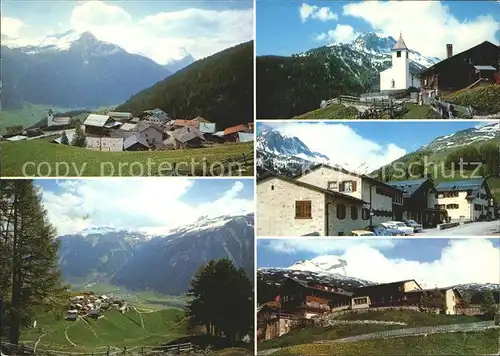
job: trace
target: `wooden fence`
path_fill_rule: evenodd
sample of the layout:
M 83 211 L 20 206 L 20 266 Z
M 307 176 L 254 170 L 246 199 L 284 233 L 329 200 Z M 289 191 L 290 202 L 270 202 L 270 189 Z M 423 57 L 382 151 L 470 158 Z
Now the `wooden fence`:
M 431 98 L 429 103 L 431 107 L 441 118 L 446 119 L 451 119 L 460 117 L 463 118 L 473 118 L 475 113 L 473 108 L 471 106 L 467 107 L 462 106 L 454 104 L 444 101 L 433 98 Z
M 197 355 L 203 355 L 207 353 L 203 350 L 199 350 L 196 346 L 189 342 L 188 343 L 160 346 L 135 346 L 123 347 L 122 349 L 115 347 L 104 347 L 101 351 L 89 352 L 78 352 L 55 350 L 51 350 L 39 348 L 35 351 L 33 347 L 22 344 L 16 345 L 6 343 L 2 344 L 1 350 L 2 350 L 1 356 L 67 356 L 72 355 L 77 356 L 101 356 L 134 355 L 138 356 L 161 355 L 182 355 L 186 354 Z

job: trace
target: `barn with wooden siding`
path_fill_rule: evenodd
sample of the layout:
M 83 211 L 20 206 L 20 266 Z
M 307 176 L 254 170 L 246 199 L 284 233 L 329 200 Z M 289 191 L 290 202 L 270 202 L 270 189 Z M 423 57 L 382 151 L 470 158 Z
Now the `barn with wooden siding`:
M 428 98 L 438 96 L 465 88 L 479 81 L 490 82 L 494 82 L 496 73 L 498 73 L 500 66 L 500 47 L 488 41 L 486 41 L 458 54 L 453 55 L 453 46 L 449 43 L 446 48 L 447 52 L 447 58 L 420 73 L 422 100 L 426 103 Z

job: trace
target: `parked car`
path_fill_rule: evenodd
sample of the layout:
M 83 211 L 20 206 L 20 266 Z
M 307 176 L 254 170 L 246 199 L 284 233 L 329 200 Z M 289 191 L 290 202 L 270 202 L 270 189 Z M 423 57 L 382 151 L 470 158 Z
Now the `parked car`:
M 408 226 L 413 228 L 414 232 L 419 232 L 423 230 L 423 225 L 418 223 L 414 220 L 408 219 L 410 220 L 403 220 L 404 224 L 405 222 L 406 226 Z
M 375 233 L 371 231 L 365 230 L 353 230 L 352 232 L 351 230 L 350 236 L 375 236 Z
M 411 227 L 406 226 L 404 222 L 396 221 L 388 221 L 383 223 L 382 224 L 382 225 L 387 227 L 399 230 L 401 232 L 405 234 L 403 235 L 410 235 L 414 233 L 414 229 Z
M 385 226 L 381 224 L 377 224 L 379 225 L 370 226 L 366 229 L 373 232 L 377 236 L 404 236 L 404 233 L 396 229 L 391 228 Z

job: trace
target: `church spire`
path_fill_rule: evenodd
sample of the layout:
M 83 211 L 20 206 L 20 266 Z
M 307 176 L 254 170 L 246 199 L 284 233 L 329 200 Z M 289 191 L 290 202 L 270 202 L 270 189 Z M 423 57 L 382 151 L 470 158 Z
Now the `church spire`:
M 406 45 L 402 37 L 402 33 L 400 31 L 400 35 L 398 40 L 394 47 L 393 46 L 392 50 L 405 50 L 409 51 L 409 50 Z

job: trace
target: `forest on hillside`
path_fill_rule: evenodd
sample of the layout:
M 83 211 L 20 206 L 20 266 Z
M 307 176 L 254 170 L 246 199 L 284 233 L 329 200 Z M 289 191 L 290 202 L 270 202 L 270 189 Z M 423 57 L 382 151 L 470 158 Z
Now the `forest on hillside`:
M 159 108 L 168 113 L 170 117 L 190 119 L 199 116 L 217 124 L 218 130 L 239 124 L 253 122 L 253 54 L 254 42 L 250 41 L 225 50 L 209 57 L 195 62 L 180 71 L 133 96 L 115 110 L 132 112 L 136 115 L 147 109 Z

